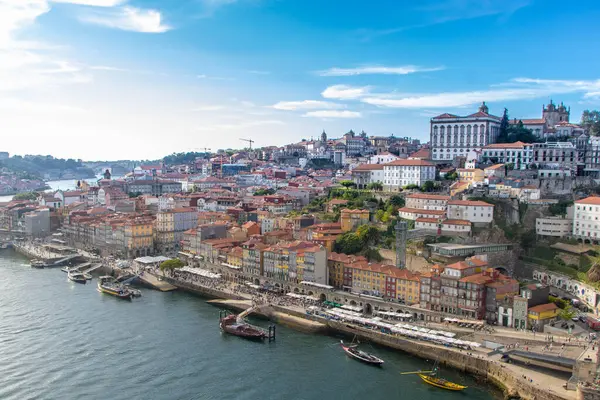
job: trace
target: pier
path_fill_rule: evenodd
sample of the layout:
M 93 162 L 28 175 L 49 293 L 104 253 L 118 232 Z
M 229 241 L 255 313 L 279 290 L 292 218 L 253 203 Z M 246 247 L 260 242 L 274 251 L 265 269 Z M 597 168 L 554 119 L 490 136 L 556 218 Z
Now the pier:
M 163 292 L 167 292 L 172 291 L 177 289 L 177 287 L 171 284 L 165 280 L 160 280 L 154 275 L 148 272 L 144 272 L 138 276 L 138 279 L 145 284 L 155 289 Z

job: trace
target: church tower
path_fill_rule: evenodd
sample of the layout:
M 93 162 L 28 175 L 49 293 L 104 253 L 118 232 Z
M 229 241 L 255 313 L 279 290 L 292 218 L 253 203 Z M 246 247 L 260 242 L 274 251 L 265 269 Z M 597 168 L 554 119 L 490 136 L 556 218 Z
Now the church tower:
M 567 109 L 562 102 L 558 107 L 551 100 L 547 107 L 544 105 L 543 112 L 543 117 L 546 121 L 547 127 L 553 127 L 561 122 L 569 122 L 570 114 L 570 109 L 571 108 Z
M 325 131 L 324 129 L 321 135 L 321 141 L 323 142 L 327 142 L 327 135 Z

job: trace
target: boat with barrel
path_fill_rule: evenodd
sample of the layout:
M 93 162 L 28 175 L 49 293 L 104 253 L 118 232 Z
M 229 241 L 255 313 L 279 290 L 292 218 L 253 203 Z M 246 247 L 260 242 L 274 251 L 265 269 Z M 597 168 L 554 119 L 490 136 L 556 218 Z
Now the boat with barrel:
M 101 293 L 105 293 L 121 299 L 127 300 L 131 300 L 133 296 L 132 292 L 125 286 L 117 281 L 114 277 L 110 276 L 102 276 L 98 278 L 98 283 L 97 285 L 98 289 Z
M 77 272 L 69 272 L 68 275 L 68 279 L 73 282 L 82 284 L 86 284 L 87 280 L 84 274 Z
M 436 361 L 432 370 L 428 371 L 422 371 L 406 372 L 402 373 L 403 375 L 410 374 L 416 374 L 426 383 L 432 386 L 447 390 L 454 391 L 461 391 L 467 388 L 467 386 L 462 385 L 451 382 L 438 376 L 438 362 Z
M 264 330 L 248 323 L 243 319 L 254 310 L 254 306 L 238 315 L 225 313 L 225 315 L 221 315 L 220 318 L 219 324 L 221 331 L 233 335 L 252 340 L 262 340 L 268 337 L 267 332 Z
M 382 366 L 385 361 L 371 354 L 358 349 L 358 345 L 349 344 L 351 345 L 345 345 L 343 341 L 339 341 L 344 352 L 350 357 L 357 360 L 367 364 L 377 366 Z

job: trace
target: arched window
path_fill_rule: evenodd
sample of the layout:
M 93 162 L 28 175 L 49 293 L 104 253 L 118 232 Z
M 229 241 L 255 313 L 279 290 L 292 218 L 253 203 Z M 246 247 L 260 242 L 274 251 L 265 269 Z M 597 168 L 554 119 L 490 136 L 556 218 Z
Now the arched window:
M 454 134 L 457 135 L 459 131 L 459 129 L 458 125 L 455 125 L 454 128 Z
M 476 134 L 478 133 L 478 127 L 479 126 L 475 125 L 473 127 L 473 133 Z
M 442 131 L 440 135 L 440 144 L 443 145 L 444 143 L 445 138 L 444 135 L 443 128 L 442 126 Z
M 440 133 L 443 135 L 445 132 L 445 128 L 446 127 L 442 126 L 440 128 Z
M 470 135 L 471 133 L 471 125 L 467 125 L 467 134 Z
M 465 131 L 465 126 L 463 125 L 460 126 L 460 131 L 461 135 L 464 135 Z

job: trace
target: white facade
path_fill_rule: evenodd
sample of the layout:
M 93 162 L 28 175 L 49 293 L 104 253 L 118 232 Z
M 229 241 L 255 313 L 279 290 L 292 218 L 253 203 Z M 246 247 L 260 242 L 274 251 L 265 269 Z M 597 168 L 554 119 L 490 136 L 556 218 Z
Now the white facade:
M 448 202 L 447 215 L 449 219 L 457 219 L 470 221 L 472 223 L 486 224 L 493 222 L 494 205 L 480 201 L 454 200 Z
M 450 199 L 450 196 L 423 194 L 410 194 L 405 197 L 405 207 L 408 208 L 428 210 L 432 210 L 445 211 L 447 207 L 447 204 Z
M 576 201 L 574 207 L 573 236 L 584 239 L 594 240 L 598 240 L 600 233 L 600 197 L 593 196 Z
M 441 220 L 441 229 L 442 233 L 459 233 L 466 234 L 471 232 L 471 224 L 469 221 L 459 220 Z M 440 227 L 440 220 L 432 218 L 418 218 L 415 222 L 415 229 L 434 230 L 438 230 Z
M 371 156 L 369 162 L 371 164 L 385 164 L 390 163 L 396 160 L 400 159 L 401 158 L 393 154 L 387 152 L 385 153 L 379 154 Z
M 421 160 L 397 160 L 393 162 L 383 165 L 383 180 L 384 190 L 391 191 L 399 191 L 402 187 L 413 184 L 420 186 L 426 182 L 435 180 L 435 166 L 428 162 Z
M 513 164 L 513 169 L 518 169 L 522 170 L 527 169 L 530 164 L 534 161 L 533 156 L 533 145 L 531 144 L 520 142 L 516 142 L 514 143 L 490 144 L 483 148 L 481 156 L 483 162 L 489 162 L 506 164 L 511 163 Z
M 416 220 L 419 218 L 429 218 L 437 220 L 441 219 L 445 219 L 446 211 L 444 210 L 432 210 L 416 209 L 404 207 L 398 210 L 399 216 L 400 218 L 408 220 Z
M 536 234 L 540 236 L 559 237 L 564 237 L 568 236 L 572 233 L 573 227 L 573 219 L 569 218 L 557 217 L 546 217 L 542 218 L 536 218 Z
M 480 107 L 478 112 L 465 117 L 455 115 L 446 113 L 438 116 L 431 119 L 430 126 L 431 160 L 446 160 L 450 161 L 459 156 L 468 157 L 475 150 L 479 150 L 488 144 L 495 143 L 500 132 L 500 118 L 489 114 L 489 108 L 483 103 Z

